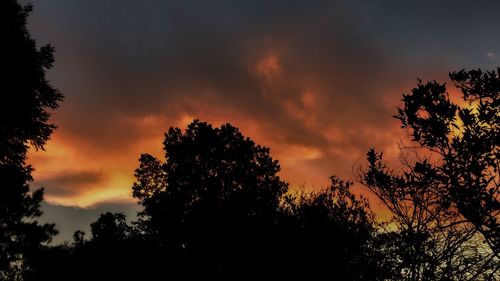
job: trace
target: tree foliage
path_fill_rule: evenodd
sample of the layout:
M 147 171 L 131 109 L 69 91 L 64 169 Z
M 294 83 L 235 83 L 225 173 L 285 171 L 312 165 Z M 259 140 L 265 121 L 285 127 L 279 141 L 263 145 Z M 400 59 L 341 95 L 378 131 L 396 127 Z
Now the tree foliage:
M 386 167 L 382 158 L 382 154 L 377 154 L 374 150 L 370 150 L 368 154 L 369 167 L 363 172 L 361 180 L 363 184 L 377 196 L 393 215 L 389 222 L 381 225 L 380 233 L 373 243 L 379 244 L 384 264 L 389 268 L 391 280 L 487 280 L 496 274 L 499 260 L 486 244 L 482 242 L 475 227 L 467 223 L 456 210 L 452 210 L 447 206 L 443 206 L 442 199 L 443 194 L 436 191 L 436 186 L 440 185 L 440 178 L 436 173 L 432 165 L 425 159 L 411 163 L 405 158 L 403 167 L 397 172 Z
M 92 240 L 96 242 L 105 243 L 113 243 L 127 239 L 130 235 L 131 229 L 127 224 L 125 215 L 122 213 L 112 213 L 108 212 L 101 215 L 96 222 L 91 223 Z M 75 236 L 75 243 L 82 240 L 77 236 Z M 74 234 L 78 235 L 78 231 Z
M 29 193 L 29 184 L 32 180 L 32 167 L 25 162 L 29 147 L 41 150 L 56 126 L 49 122 L 50 110 L 58 107 L 58 103 L 63 97 L 61 93 L 50 85 L 45 76 L 47 70 L 51 68 L 54 62 L 53 49 L 50 45 L 37 48 L 26 27 L 26 20 L 32 6 L 21 7 L 15 0 L 5 0 L 0 3 L 0 37 L 3 41 L 0 45 L 0 54 L 3 71 L 0 77 L 0 84 L 3 88 L 0 105 L 0 177 L 1 181 L 0 194 L 0 279 L 13 280 L 19 278 L 29 270 L 29 257 L 41 247 L 41 243 L 49 241 L 52 235 L 56 233 L 53 225 L 39 225 L 35 219 L 41 215 L 40 204 L 43 198 L 43 188 Z
M 421 83 L 408 95 L 403 96 L 404 107 L 399 109 L 399 114 L 395 117 L 401 120 L 402 126 L 411 130 L 414 140 L 440 157 L 440 163 L 434 166 L 435 171 L 440 178 L 440 191 L 443 192 L 442 204 L 449 209 L 455 209 L 481 232 L 495 252 L 500 253 L 500 180 L 499 176 L 500 132 L 500 68 L 495 71 L 484 72 L 480 70 L 462 71 L 450 73 L 450 77 L 456 87 L 460 90 L 462 99 L 460 103 L 452 102 L 446 90 L 446 85 L 435 82 Z
M 188 127 L 184 133 L 178 128 L 170 128 L 166 135 L 164 144 L 166 161 L 162 162 L 149 155 L 143 155 L 140 160 L 141 164 L 136 173 L 137 181 L 133 187 L 133 193 L 144 207 L 143 220 L 139 223 L 149 236 L 160 244 L 174 263 L 179 263 L 173 268 L 188 270 L 199 275 L 228 276 L 237 272 L 237 268 L 250 265 L 253 260 L 240 254 L 241 251 L 255 251 L 260 245 L 252 245 L 256 241 L 252 235 L 264 235 L 257 230 L 264 229 L 274 223 L 281 195 L 287 191 L 288 185 L 280 179 L 277 173 L 280 168 L 277 162 L 270 157 L 268 148 L 257 145 L 251 140 L 245 137 L 234 127 L 228 124 L 215 129 L 209 124 L 195 120 Z
M 259 219 L 264 219 L 277 210 L 281 195 L 287 191 L 288 185 L 280 179 L 277 174 L 280 169 L 279 163 L 270 157 L 268 148 L 257 145 L 251 140 L 245 137 L 234 127 L 228 124 L 216 129 L 208 124 L 194 120 L 183 134 L 179 128 L 171 128 L 165 136 L 164 146 L 167 160 L 163 163 L 147 154 L 141 156 L 139 168 L 136 172 L 137 181 L 133 187 L 133 193 L 144 207 L 144 216 L 148 218 L 148 229 L 156 235 L 174 235 L 171 230 L 182 231 L 191 227 L 193 222 L 224 226 L 224 224 L 236 222 L 249 225 Z M 179 246 L 187 233 L 178 233 Z M 163 224 L 167 222 L 177 222 L 181 225 L 169 226 Z
M 139 220 L 129 226 L 123 214 L 105 213 L 91 225 L 91 237 L 87 241 L 81 231 L 75 233 L 75 242 L 67 247 L 49 248 L 39 257 L 36 280 L 65 280 L 67 274 L 76 275 L 76 280 L 108 279 L 133 280 L 155 280 L 160 278 L 273 279 L 290 279 L 299 278 L 315 280 L 337 279 L 342 280 L 378 280 L 379 269 L 369 254 L 371 239 L 374 233 L 373 216 L 365 199 L 357 199 L 350 191 L 351 184 L 332 176 L 331 187 L 312 193 L 287 193 L 288 184 L 279 179 L 279 163 L 270 157 L 268 148 L 257 145 L 229 123 L 215 129 L 209 124 L 195 120 L 184 132 L 172 127 L 165 136 L 166 158 L 164 162 L 146 154 L 141 156 L 140 165 L 136 172 L 137 181 L 133 186 L 133 193 L 144 207 Z M 53 267 L 57 263 L 63 265 L 62 269 Z
M 280 169 L 278 162 L 270 157 L 268 148 L 258 145 L 241 134 L 238 129 L 227 123 L 217 129 L 206 123 L 195 120 L 184 132 L 177 128 L 171 128 L 165 136 L 165 163 L 147 154 L 141 156 L 140 166 L 136 171 L 137 182 L 133 185 L 133 193 L 144 207 L 142 219 L 136 224 L 148 240 L 153 241 L 163 250 L 158 255 L 172 267 L 171 275 L 186 274 L 192 277 L 241 278 L 242 273 L 249 278 L 291 278 L 299 276 L 319 280 L 340 276 L 346 280 L 361 280 L 368 277 L 363 252 L 373 232 L 372 218 L 366 201 L 357 199 L 349 192 L 350 184 L 333 177 L 331 187 L 315 194 L 293 195 L 287 192 L 288 184 L 280 180 L 277 174 Z
M 333 176 L 329 187 L 318 191 L 286 194 L 282 208 L 282 218 L 279 222 L 283 240 L 282 256 L 285 260 L 284 266 L 291 268 L 301 268 L 294 271 L 290 278 L 297 278 L 315 280 L 326 280 L 330 279 L 343 280 L 381 280 L 384 272 L 380 269 L 372 258 L 371 240 L 375 233 L 373 215 L 365 198 L 357 198 L 350 191 L 352 183 Z
M 450 72 L 450 78 L 461 93 L 461 100 L 454 102 L 447 91 L 446 85 L 435 81 L 424 83 L 420 81 L 410 94 L 403 95 L 403 104 L 395 118 L 400 120 L 403 128 L 408 128 L 418 146 L 412 149 L 416 159 L 409 160 L 405 155 L 411 148 L 403 148 L 402 167 L 397 171 L 386 167 L 380 154 L 371 149 L 368 154 L 368 168 L 361 172 L 360 181 L 380 199 L 393 215 L 391 227 L 397 229 L 397 233 L 392 233 L 389 241 L 400 241 L 386 248 L 391 249 L 399 268 L 398 273 L 408 280 L 444 279 L 449 280 L 473 280 L 498 277 L 499 263 L 499 237 L 500 195 L 498 170 L 500 112 L 499 108 L 500 72 L 468 71 Z M 488 245 L 482 244 L 483 238 Z
M 500 276 L 500 180 L 499 175 L 500 111 L 500 71 L 463 70 L 450 73 L 451 82 L 459 91 L 460 99 L 453 99 L 444 83 L 419 81 L 411 93 L 403 95 L 403 105 L 395 116 L 410 133 L 416 145 L 414 159 L 407 158 L 404 147 L 399 170 L 386 167 L 381 154 L 371 150 L 367 154 L 368 165 L 359 176 L 359 181 L 378 197 L 393 215 L 391 221 L 377 224 L 366 199 L 356 197 L 351 191 L 352 183 L 332 176 L 330 187 L 312 192 L 289 191 L 289 185 L 279 177 L 280 164 L 271 157 L 269 148 L 257 144 L 229 123 L 218 127 L 195 120 L 184 130 L 171 127 L 165 135 L 163 160 L 145 153 L 141 157 L 131 192 L 143 208 L 138 220 L 129 225 L 123 213 L 103 213 L 91 226 L 91 236 L 87 240 L 83 231 L 76 232 L 72 243 L 49 247 L 45 245 L 57 231 L 52 224 L 41 225 L 35 220 L 41 215 L 40 204 L 43 199 L 43 189 L 30 192 L 33 168 L 27 163 L 28 149 L 43 149 L 56 126 L 50 122 L 51 111 L 57 108 L 64 96 L 47 81 L 46 73 L 54 64 L 53 47 L 49 45 L 38 48 L 26 28 L 26 21 L 32 6 L 21 6 L 14 0 L 0 1 L 0 60 L 5 70 L 0 77 L 3 88 L 0 108 L 0 280 L 68 280 L 106 280 L 211 279 L 403 280 L 498 280 Z

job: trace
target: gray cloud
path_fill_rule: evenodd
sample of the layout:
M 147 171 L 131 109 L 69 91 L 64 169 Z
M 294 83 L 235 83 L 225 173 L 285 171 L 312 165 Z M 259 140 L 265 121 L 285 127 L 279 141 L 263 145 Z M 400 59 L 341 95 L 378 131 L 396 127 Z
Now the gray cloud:
M 36 183 L 37 186 L 41 186 L 46 188 L 46 194 L 48 195 L 63 196 L 72 194 L 79 191 L 83 187 L 87 187 L 93 185 L 97 185 L 103 182 L 105 178 L 101 171 L 75 171 L 70 170 L 66 171 L 62 171 L 58 174 L 54 176 L 49 177 L 42 180 L 37 180 Z
M 369 146 L 385 149 L 398 141 L 403 134 L 391 116 L 402 92 L 410 90 L 417 77 L 425 79 L 442 79 L 448 71 L 466 66 L 491 66 L 491 60 L 484 56 L 483 43 L 488 52 L 497 52 L 500 20 L 491 12 L 496 10 L 491 1 L 480 5 L 433 2 L 414 4 L 398 1 L 313 1 L 306 4 L 302 1 L 101 1 L 69 1 L 46 0 L 33 2 L 36 8 L 29 25 L 39 42 L 52 42 L 56 48 L 56 67 L 50 73 L 54 84 L 66 94 L 66 100 L 55 116 L 60 127 L 58 131 L 67 142 L 73 142 L 95 155 L 125 155 L 134 163 L 138 156 L 131 147 L 153 136 L 159 136 L 183 114 L 204 119 L 233 123 L 256 134 L 249 137 L 265 140 L 279 156 L 295 146 L 315 148 L 321 152 L 321 156 L 303 161 L 291 168 L 326 179 L 335 172 L 348 177 L 354 161 L 361 159 Z M 47 192 L 74 192 L 60 186 L 71 186 L 78 192 L 79 181 L 58 178 L 47 183 Z M 258 64 L 270 56 L 275 56 L 280 70 L 270 78 L 258 71 Z M 124 117 L 137 120 L 155 115 L 160 120 L 159 124 L 135 126 L 123 121 Z M 457 18 L 467 18 L 469 23 L 464 23 Z M 308 91 L 312 93 L 309 101 L 305 95 Z

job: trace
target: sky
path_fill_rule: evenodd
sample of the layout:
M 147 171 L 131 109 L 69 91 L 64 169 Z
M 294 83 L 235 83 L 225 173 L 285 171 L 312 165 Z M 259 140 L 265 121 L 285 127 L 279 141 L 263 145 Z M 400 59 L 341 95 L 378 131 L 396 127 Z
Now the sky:
M 282 168 L 280 175 L 295 189 L 315 190 L 327 185 L 329 176 L 334 175 L 353 180 L 370 146 L 382 151 L 389 162 L 398 163 L 398 143 L 408 142 L 407 134 L 393 117 L 402 95 L 416 85 L 417 79 L 447 81 L 448 72 L 465 68 L 493 69 L 499 65 L 500 47 L 500 4 L 496 1 L 312 1 L 229 1 L 33 0 L 34 10 L 29 19 L 28 28 L 39 45 L 51 43 L 55 48 L 56 64 L 48 73 L 51 83 L 65 94 L 66 98 L 51 119 L 59 126 L 44 150 L 30 153 L 29 162 L 35 167 L 33 188 L 45 187 L 44 220 L 57 223 L 61 233 L 55 241 L 69 239 L 76 228 L 86 229 L 105 210 L 122 211 L 132 217 L 139 208 L 130 194 L 140 154 L 148 152 L 164 160 L 162 148 L 163 135 L 171 126 L 183 128 L 195 118 L 217 125 L 231 123 L 256 142 L 271 148 L 272 157 L 279 160 Z

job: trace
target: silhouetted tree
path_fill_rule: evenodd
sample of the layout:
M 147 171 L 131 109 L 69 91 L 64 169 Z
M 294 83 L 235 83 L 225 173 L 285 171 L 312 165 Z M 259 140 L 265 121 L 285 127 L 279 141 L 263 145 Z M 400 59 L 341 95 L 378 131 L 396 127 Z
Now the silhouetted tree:
M 184 133 L 179 129 L 170 128 L 165 141 L 166 161 L 162 162 L 150 155 L 142 155 L 140 167 L 136 171 L 137 182 L 133 186 L 133 193 L 144 207 L 140 219 L 131 226 L 127 225 L 124 214 L 104 213 L 91 226 L 92 237 L 85 241 L 83 232 L 77 231 L 72 245 L 49 248 L 40 257 L 35 280 L 64 280 L 70 273 L 76 280 L 113 279 L 126 280 L 189 279 L 193 278 L 246 279 L 368 280 L 384 280 L 387 276 L 390 262 L 386 262 L 378 245 L 372 241 L 376 235 L 374 220 L 366 199 L 355 197 L 350 191 L 351 183 L 332 176 L 329 188 L 314 192 L 286 193 L 288 185 L 278 178 L 279 164 L 270 157 L 268 148 L 262 147 L 245 137 L 234 127 L 228 124 L 215 128 L 206 123 L 195 120 Z
M 105 213 L 95 222 L 91 224 L 91 239 L 85 240 L 82 232 L 75 233 L 75 242 L 67 250 L 63 249 L 50 249 L 46 256 L 65 265 L 65 268 L 59 268 L 46 260 L 41 261 L 42 267 L 36 280 L 43 280 L 52 274 L 51 280 L 63 280 L 68 273 L 75 275 L 78 280 L 110 279 L 129 280 L 153 280 L 169 278 L 173 279 L 198 277 L 241 278 L 270 276 L 268 270 L 277 277 L 282 272 L 278 242 L 283 234 L 276 227 L 280 210 L 280 201 L 288 186 L 277 175 L 280 165 L 269 156 L 269 149 L 257 145 L 228 123 L 217 129 L 206 123 L 194 121 L 183 134 L 180 129 L 170 129 L 165 140 L 166 161 L 162 162 L 149 155 L 142 155 L 140 167 L 136 171 L 137 182 L 133 185 L 133 193 L 144 207 L 140 220 L 134 223 L 134 227 L 127 225 L 124 214 Z
M 174 269 L 202 276 L 237 276 L 253 267 L 257 270 L 265 264 L 257 259 L 252 259 L 252 253 L 257 254 L 272 238 L 271 227 L 274 223 L 282 194 L 287 191 L 288 185 L 280 179 L 277 174 L 280 169 L 278 162 L 270 157 L 268 148 L 257 145 L 251 140 L 245 137 L 234 127 L 228 124 L 215 128 L 206 123 L 195 120 L 184 133 L 178 128 L 169 128 L 164 144 L 166 161 L 162 162 L 150 155 L 141 155 L 140 166 L 136 171 L 137 182 L 133 185 L 133 193 L 144 207 L 143 220 L 139 223 L 148 235 L 160 245 L 168 254 Z
M 146 241 L 140 239 L 141 237 L 135 235 L 133 228 L 126 223 L 125 215 L 121 213 L 108 213 L 101 215 L 95 222 L 91 223 L 91 238 L 86 240 L 83 231 L 75 231 L 74 240 L 71 244 L 49 247 L 39 254 L 35 263 L 34 274 L 30 280 L 147 280 L 155 280 L 163 275 L 159 273 L 164 269 L 157 266 L 154 248 Z
M 9 280 L 19 279 L 30 268 L 29 259 L 32 254 L 40 249 L 42 243 L 49 241 L 56 232 L 53 225 L 39 225 L 35 219 L 41 215 L 40 206 L 43 196 L 43 188 L 29 193 L 29 183 L 32 179 L 31 175 L 32 167 L 26 163 L 26 156 L 29 148 L 42 149 L 55 127 L 48 121 L 50 116 L 49 110 L 57 108 L 63 97 L 61 93 L 50 85 L 46 79 L 45 74 L 46 70 L 52 67 L 54 60 L 52 47 L 48 45 L 38 49 L 26 28 L 26 18 L 31 10 L 31 6 L 22 7 L 15 0 L 5 0 L 0 2 L 0 36 L 2 40 L 0 46 L 0 59 L 3 70 L 0 80 L 2 91 L 0 106 L 0 264 L 0 279 Z
M 462 94 L 462 103 L 452 103 L 446 90 L 446 85 L 436 82 L 420 83 L 413 89 L 411 94 L 403 96 L 404 105 L 395 117 L 402 121 L 402 127 L 411 129 L 414 140 L 437 156 L 441 162 L 433 166 L 441 184 L 435 186 L 436 192 L 440 192 L 443 206 L 450 210 L 456 210 L 481 232 L 493 251 L 500 254 L 500 181 L 499 175 L 500 115 L 500 70 L 485 72 L 479 70 L 451 72 L 449 77 Z
M 420 81 L 410 94 L 403 96 L 403 106 L 395 117 L 402 122 L 402 128 L 410 128 L 414 141 L 420 145 L 412 149 L 417 157 L 412 161 L 402 157 L 403 168 L 397 172 L 386 167 L 382 161 L 382 155 L 372 150 L 368 153 L 369 167 L 363 171 L 360 180 L 386 205 L 393 215 L 390 226 L 398 230 L 388 234 L 386 249 L 391 249 L 401 276 L 396 279 L 421 280 L 435 279 L 454 280 L 475 280 L 479 278 L 496 278 L 500 267 L 499 256 L 499 219 L 500 213 L 499 166 L 500 120 L 499 103 L 500 81 L 499 72 L 462 71 L 450 73 L 453 83 L 462 92 L 462 102 L 451 101 L 445 85 L 435 81 L 426 83 Z M 481 234 L 489 247 L 484 247 L 476 233 Z M 410 148 L 403 148 L 403 155 Z
M 129 237 L 131 230 L 130 226 L 127 225 L 125 215 L 122 213 L 112 213 L 108 212 L 101 215 L 99 219 L 95 222 L 91 223 L 92 241 L 96 242 L 109 243 L 113 243 L 127 239 Z M 74 234 L 78 237 L 78 232 Z M 76 238 L 75 241 L 80 240 Z
M 144 208 L 137 226 L 147 240 L 156 243 L 161 250 L 155 259 L 161 261 L 160 268 L 168 267 L 169 276 L 244 279 L 259 278 L 328 280 L 377 280 L 380 272 L 378 265 L 367 251 L 371 251 L 370 240 L 374 235 L 373 218 L 365 199 L 356 199 L 349 189 L 352 184 L 333 177 L 331 187 L 318 192 L 298 194 L 286 193 L 288 185 L 280 180 L 277 174 L 279 170 L 278 162 L 270 157 L 268 148 L 262 147 L 245 137 L 234 127 L 228 124 L 215 128 L 206 123 L 195 120 L 184 133 L 179 129 L 170 128 L 165 140 L 166 162 L 161 161 L 150 155 L 142 155 L 136 174 L 137 181 L 133 187 L 134 196 L 139 199 Z
M 363 184 L 377 196 L 393 215 L 391 220 L 387 224 L 383 224 L 374 242 L 381 251 L 383 262 L 390 273 L 389 280 L 490 280 L 495 274 L 499 260 L 495 255 L 481 240 L 475 227 L 469 224 L 465 224 L 463 218 L 455 211 L 443 206 L 441 200 L 442 194 L 436 192 L 435 187 L 440 184 L 440 179 L 432 165 L 425 159 L 411 165 L 405 157 L 400 173 L 387 168 L 382 161 L 382 155 L 370 150 L 368 154 L 369 167 L 363 172 L 361 180 Z
M 85 232 L 80 230 L 77 230 L 73 235 L 73 243 L 75 247 L 79 247 L 84 245 L 85 241 Z
M 132 227 L 127 224 L 125 215 L 122 213 L 112 213 L 108 212 L 100 215 L 96 222 L 91 223 L 91 231 L 92 237 L 75 249 L 73 256 L 75 260 L 74 265 L 79 265 L 76 269 L 80 276 L 81 280 L 112 280 L 116 279 L 121 280 L 154 280 L 146 277 L 150 276 L 137 268 L 147 268 L 155 264 L 154 262 L 145 263 L 150 259 L 143 253 L 142 248 L 147 244 L 142 244 L 133 237 L 134 233 Z M 78 246 L 78 240 L 75 240 L 75 246 Z M 158 269 L 152 269 L 153 272 Z
M 310 192 L 295 194 L 287 194 L 282 205 L 283 218 L 279 221 L 280 236 L 283 241 L 278 242 L 282 249 L 281 257 L 283 266 L 287 268 L 287 277 L 291 279 L 298 278 L 306 280 L 381 280 L 383 272 L 378 266 L 372 255 L 370 246 L 371 240 L 375 233 L 373 215 L 365 198 L 358 199 L 350 192 L 351 182 L 347 182 L 331 176 L 331 185 L 327 188 L 317 192 Z

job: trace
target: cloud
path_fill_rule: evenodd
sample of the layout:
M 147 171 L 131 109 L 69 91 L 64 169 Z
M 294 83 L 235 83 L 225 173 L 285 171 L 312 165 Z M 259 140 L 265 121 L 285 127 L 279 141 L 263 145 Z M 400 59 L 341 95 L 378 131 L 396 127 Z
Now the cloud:
M 35 11 L 29 25 L 39 41 L 52 43 L 56 48 L 56 66 L 49 73 L 53 83 L 65 93 L 67 99 L 53 117 L 59 126 L 45 152 L 32 154 L 30 159 L 36 169 L 34 185 L 45 184 L 48 199 L 61 204 L 87 206 L 99 202 L 132 200 L 130 189 L 139 154 L 147 151 L 162 158 L 163 133 L 171 126 L 183 127 L 196 117 L 217 125 L 230 122 L 258 143 L 271 147 L 271 154 L 282 163 L 282 176 L 296 186 L 305 183 L 315 188 L 328 183 L 328 177 L 333 174 L 351 178 L 353 165 L 362 162 L 366 151 L 371 146 L 388 151 L 396 158 L 395 144 L 406 135 L 392 117 L 402 92 L 410 90 L 419 75 L 422 79 L 440 79 L 450 70 L 447 56 L 427 49 L 416 59 L 406 53 L 416 50 L 400 41 L 386 39 L 392 36 L 386 22 L 388 16 L 372 5 L 366 4 L 362 10 L 343 2 L 315 1 L 306 5 L 301 1 L 167 1 L 138 3 L 134 1 L 108 1 L 98 4 L 87 1 L 34 1 Z M 407 31 L 430 30 L 418 25 L 418 17 L 412 17 L 393 30 L 404 34 L 414 34 Z M 443 28 L 439 23 L 433 22 L 435 28 Z M 399 17 L 395 12 L 390 18 Z
M 62 171 L 55 175 L 44 178 L 42 177 L 37 180 L 37 183 L 42 186 L 50 186 L 49 195 L 64 196 L 69 195 L 77 190 L 81 189 L 83 187 L 91 186 L 95 186 L 103 183 L 104 181 L 103 176 L 101 171 L 74 171 L 71 170 L 67 171 Z

